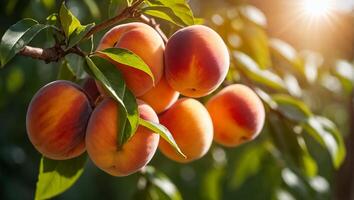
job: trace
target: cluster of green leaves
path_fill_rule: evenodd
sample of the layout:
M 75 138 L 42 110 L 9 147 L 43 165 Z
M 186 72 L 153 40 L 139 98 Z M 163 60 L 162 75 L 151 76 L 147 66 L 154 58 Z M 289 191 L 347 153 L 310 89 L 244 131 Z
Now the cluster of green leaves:
M 313 52 L 298 53 L 292 46 L 281 40 L 268 37 L 266 31 L 266 19 L 262 12 L 253 6 L 243 5 L 223 10 L 215 14 L 214 19 L 212 18 L 214 29 L 221 33 L 231 51 L 231 68 L 227 77 L 226 84 L 240 82 L 249 86 L 255 90 L 264 103 L 267 111 L 266 118 L 266 124 L 262 135 L 267 134 L 260 139 L 268 145 L 260 145 L 249 151 L 255 155 L 246 155 L 253 158 L 242 158 L 236 171 L 234 185 L 239 186 L 262 168 L 257 164 L 265 156 L 264 152 L 268 151 L 274 158 L 280 169 L 289 170 L 297 177 L 303 181 L 302 187 L 309 187 L 303 190 L 314 191 L 310 183 L 315 177 L 319 177 L 318 161 L 313 156 L 310 143 L 314 141 L 325 149 L 331 158 L 333 168 L 337 170 L 345 159 L 345 147 L 342 135 L 334 123 L 326 117 L 314 114 L 307 104 L 305 90 L 311 90 L 314 85 L 320 85 L 321 75 L 326 74 L 340 78 L 343 88 L 350 93 L 354 82 L 352 77 L 344 75 L 343 71 L 353 72 L 353 67 L 347 62 L 342 61 L 341 66 L 346 65 L 346 70 L 342 70 L 342 74 L 338 72 L 339 67 L 326 69 L 322 64 L 321 56 Z M 305 194 L 301 199 L 309 199 L 314 198 L 310 192 Z M 295 196 L 299 191 L 290 186 L 289 192 Z
M 119 133 L 117 144 L 119 147 L 125 144 L 134 134 L 139 125 L 141 125 L 161 135 L 161 137 L 174 147 L 177 152 L 184 156 L 174 140 L 170 132 L 162 125 L 144 120 L 139 117 L 137 101 L 132 93 L 127 87 L 121 74 L 109 60 L 135 68 L 144 72 L 150 76 L 153 81 L 155 81 L 151 70 L 141 58 L 129 50 L 120 48 L 111 48 L 93 52 L 93 47 L 92 36 L 87 35 L 95 25 L 94 22 L 84 26 L 63 3 L 58 12 L 47 17 L 47 23 L 41 24 L 32 19 L 24 19 L 13 25 L 8 29 L 2 38 L 0 46 L 0 56 L 1 66 L 4 66 L 18 53 L 41 31 L 47 28 L 51 28 L 57 44 L 65 51 L 75 48 L 79 49 L 81 44 L 83 46 L 88 44 L 91 48 L 86 52 L 82 51 L 81 56 L 69 54 L 61 59 L 58 79 L 66 79 L 74 82 L 78 82 L 89 75 L 95 79 L 101 86 L 119 105 L 119 121 L 117 133 Z M 40 163 L 39 176 L 36 190 L 35 199 L 44 199 L 51 198 L 63 192 L 73 185 L 83 172 L 87 158 L 86 154 L 73 159 L 61 161 L 53 160 L 43 157 Z M 162 0 L 146 0 L 143 5 L 138 8 L 141 12 L 151 16 L 160 18 L 181 26 L 191 25 L 195 23 L 193 15 L 188 4 L 183 0 L 168 1 Z M 159 195 L 163 195 L 167 198 L 174 199 L 181 199 L 176 188 L 171 194 L 170 188 L 175 186 L 169 182 L 167 178 L 156 174 L 154 169 L 146 168 L 146 178 L 150 184 L 146 190 L 150 196 L 152 190 L 157 191 Z M 115 1 L 111 1 L 110 10 L 114 10 L 114 6 L 120 5 Z M 137 1 L 127 1 L 124 6 L 130 6 Z M 172 185 L 166 189 L 166 183 Z

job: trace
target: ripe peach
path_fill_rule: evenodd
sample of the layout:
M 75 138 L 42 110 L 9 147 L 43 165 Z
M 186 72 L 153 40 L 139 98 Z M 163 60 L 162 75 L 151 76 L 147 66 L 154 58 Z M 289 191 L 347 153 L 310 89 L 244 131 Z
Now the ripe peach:
M 190 98 L 182 98 L 177 101 L 174 105 L 160 116 L 160 123 L 167 127 L 173 136 L 177 144 L 180 148 L 187 158 L 184 158 L 180 155 L 164 140 L 160 140 L 159 147 L 163 154 L 169 158 L 178 162 L 185 163 L 198 159 L 205 155 L 209 149 L 211 145 L 213 138 L 213 130 L 212 121 L 205 107 L 198 101 L 194 99 Z
M 81 155 L 85 150 L 85 144 L 84 140 L 86 127 L 92 110 L 89 100 L 81 88 L 72 82 L 60 80 L 48 84 L 39 90 L 31 100 L 27 113 L 26 120 L 27 132 L 30 140 L 37 150 L 45 156 L 52 159 L 61 160 L 68 159 Z
M 153 74 L 156 83 L 159 81 L 163 73 L 163 65 L 164 42 L 156 31 L 152 28 L 144 23 L 135 22 L 126 24 L 119 25 L 113 28 L 106 33 L 101 40 L 97 49 L 98 50 L 115 47 L 124 48 L 130 50 L 143 59 L 150 68 Z M 150 76 L 139 70 L 119 63 L 115 63 L 116 67 L 121 71 L 129 89 L 133 92 L 135 96 L 141 96 L 153 87 L 153 82 Z
M 131 139 L 126 142 L 122 147 L 117 147 L 117 132 L 118 128 L 117 121 L 119 120 L 118 115 L 118 110 L 119 108 L 116 102 L 111 98 L 105 98 L 94 110 L 90 119 L 89 122 L 86 134 L 86 145 L 87 151 L 91 159 L 95 164 L 97 166 L 104 171 L 114 176 L 126 176 L 137 171 L 146 165 L 152 158 L 157 148 L 159 139 L 159 135 L 152 132 L 144 127 L 139 126 L 136 132 Z M 140 101 L 138 108 L 141 118 L 158 123 L 158 118 L 156 114 L 150 106 Z
M 207 102 L 206 106 L 213 121 L 214 129 L 214 140 L 218 143 L 225 146 L 233 147 L 253 139 L 259 134 L 264 124 L 265 114 L 264 106 L 258 96 L 248 87 L 240 84 L 234 84 L 224 88 Z
M 165 53 L 165 72 L 166 78 L 171 87 L 182 94 L 189 97 L 202 97 L 214 91 L 222 82 L 225 78 L 229 67 L 229 55 L 227 47 L 221 37 L 214 30 L 202 25 L 194 25 L 179 30 L 171 36 L 167 43 Z
M 164 111 L 169 108 L 172 104 L 176 102 L 179 96 L 179 93 L 171 88 L 164 77 L 162 77 L 155 87 L 154 87 L 142 96 L 139 98 L 149 104 L 155 111 L 156 113 L 160 113 Z

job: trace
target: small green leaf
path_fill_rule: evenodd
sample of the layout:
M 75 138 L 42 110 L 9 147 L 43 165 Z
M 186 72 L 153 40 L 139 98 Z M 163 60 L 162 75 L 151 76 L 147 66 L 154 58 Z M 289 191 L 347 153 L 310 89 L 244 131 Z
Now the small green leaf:
M 171 8 L 164 6 L 148 6 L 150 7 L 143 8 L 142 11 L 144 13 L 147 15 L 154 17 L 155 17 L 171 22 L 177 25 L 182 27 L 187 25 L 177 16 L 175 14 Z
M 65 160 L 53 160 L 43 157 L 41 158 L 38 178 L 35 195 L 35 200 L 48 199 L 53 197 L 62 193 L 72 186 L 76 182 L 83 172 L 85 163 L 87 159 L 87 154 L 82 155 L 73 159 Z
M 312 113 L 305 103 L 290 96 L 286 95 L 272 95 L 272 97 L 273 101 L 277 104 L 277 108 L 276 109 L 289 119 L 294 120 L 297 122 L 301 122 L 307 120 L 307 118 L 312 116 Z
M 272 56 L 276 58 L 278 60 L 283 60 L 288 64 L 296 69 L 296 70 L 302 72 L 300 73 L 304 73 L 304 70 L 300 59 L 296 50 L 289 44 L 281 40 L 273 38 L 269 40 L 269 44 Z
M 262 161 L 266 152 L 263 146 L 264 145 L 259 145 L 255 146 L 251 146 L 248 148 L 244 150 L 244 151 L 236 161 L 234 165 L 235 169 L 229 183 L 232 189 L 236 189 L 240 187 L 248 178 L 256 174 L 259 170 L 262 164 Z
M 285 90 L 285 86 L 284 83 L 280 77 L 274 73 L 268 70 L 262 70 L 258 65 L 252 58 L 245 54 L 239 51 L 235 51 L 234 50 L 233 55 L 236 61 L 236 66 L 241 70 L 252 80 L 259 83 L 278 90 Z
M 60 9 L 59 14 L 60 19 L 62 27 L 67 38 L 69 38 L 74 31 L 79 27 L 81 26 L 81 24 L 79 20 L 72 14 L 70 10 L 66 7 L 64 2 L 63 2 Z
M 270 67 L 272 63 L 270 53 L 268 41 L 268 37 L 265 31 L 265 30 L 260 27 L 248 22 L 248 23 L 243 26 L 242 27 L 238 32 L 242 40 L 243 51 L 250 55 L 258 64 L 258 66 L 262 69 L 266 69 Z
M 338 169 L 343 161 L 346 153 L 345 146 L 343 139 L 338 129 L 333 122 L 332 122 L 326 118 L 319 116 L 315 116 L 308 118 L 308 120 L 307 121 L 303 123 L 303 126 L 308 133 L 327 149 L 330 154 L 332 159 L 333 165 L 336 169 Z
M 226 171 L 225 166 L 214 166 L 210 167 L 209 167 L 208 171 L 204 174 L 201 183 L 201 187 L 203 192 L 201 194 L 202 199 L 215 200 L 224 199 L 222 198 L 223 190 L 223 179 L 226 173 L 225 174 Z
M 129 5 L 131 5 L 131 0 L 110 0 L 109 3 L 108 10 L 108 14 L 109 18 L 111 18 L 117 15 L 117 13 Z
M 249 5 L 244 5 L 246 6 L 240 6 L 239 8 L 239 12 L 241 15 L 243 17 L 249 21 L 259 26 L 260 27 L 265 28 L 267 25 L 267 20 L 263 12 L 257 8 L 253 6 Z
M 96 56 L 86 57 L 86 61 L 88 65 L 88 73 L 92 75 L 94 78 L 100 82 L 102 86 L 109 94 L 112 97 L 118 102 L 120 106 L 119 113 L 119 124 L 120 130 L 118 130 L 119 134 L 118 141 L 117 140 L 118 146 L 122 146 L 127 140 L 133 136 L 138 126 L 139 120 L 138 106 L 135 98 L 131 91 L 126 87 L 124 80 L 122 76 L 115 66 L 108 61 L 100 57 Z
M 84 0 L 84 2 L 87 6 L 91 14 L 94 18 L 99 18 L 101 14 L 100 13 L 99 7 L 98 6 L 96 2 L 97 1 L 91 0 Z
M 145 1 L 151 9 L 149 13 L 145 13 L 152 16 L 161 18 L 167 20 L 166 15 L 167 15 L 172 19 L 176 17 L 177 17 L 181 20 L 177 20 L 183 22 L 183 25 L 187 26 L 195 24 L 193 14 L 191 9 L 185 0 L 173 0 L 175 1 L 167 0 L 145 0 Z M 156 9 L 158 11 L 156 12 L 151 12 L 152 9 Z M 179 24 L 180 23 L 173 20 L 171 21 L 177 24 Z M 166 12 L 163 15 L 162 12 Z
M 139 124 L 149 129 L 158 134 L 175 149 L 177 153 L 178 153 L 184 157 L 186 158 L 186 157 L 182 152 L 178 146 L 172 135 L 167 128 L 160 124 L 159 124 L 145 120 L 140 118 L 139 120 Z
M 60 69 L 59 67 L 59 72 L 57 78 L 59 80 L 64 80 L 75 81 L 76 79 L 76 75 L 74 71 L 70 65 L 67 60 L 63 59 L 61 62 Z
M 169 179 L 166 175 L 161 172 L 157 171 L 156 169 L 151 166 L 147 166 L 142 173 L 147 180 L 153 187 L 149 188 L 146 189 L 151 190 L 156 190 L 154 191 L 149 191 L 150 197 L 156 197 L 150 199 L 155 199 L 176 200 L 182 200 L 182 197 L 176 186 Z
M 150 76 L 153 82 L 155 81 L 154 76 L 149 67 L 140 57 L 129 50 L 121 48 L 108 48 L 97 52 L 98 54 L 102 54 L 106 56 L 110 59 L 114 61 L 140 70 L 144 72 Z
M 2 67 L 10 60 L 20 51 L 21 51 L 23 47 L 27 45 L 38 33 L 44 29 L 50 27 L 49 25 L 38 24 L 38 22 L 32 19 L 27 18 L 20 21 L 13 25 L 6 31 L 1 40 L 0 49 L 0 55 L 1 67 Z
M 272 113 L 268 116 L 268 123 L 270 130 L 270 135 L 273 139 L 273 143 L 277 148 L 286 162 L 289 167 L 296 170 L 301 172 L 309 177 L 314 177 L 317 173 L 317 164 L 310 154 L 304 141 L 303 136 L 294 132 L 294 126 L 289 123 L 281 117 L 276 114 Z
M 68 45 L 66 49 L 70 49 L 71 48 L 80 42 L 85 36 L 95 25 L 95 23 L 92 23 L 84 26 L 80 26 L 75 29 L 75 30 L 71 35 L 69 39 Z

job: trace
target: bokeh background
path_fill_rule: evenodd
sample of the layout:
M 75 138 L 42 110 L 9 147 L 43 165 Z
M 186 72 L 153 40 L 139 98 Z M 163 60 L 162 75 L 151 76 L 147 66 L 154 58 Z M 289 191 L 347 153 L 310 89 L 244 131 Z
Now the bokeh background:
M 158 152 L 150 164 L 168 176 L 177 187 L 184 199 L 280 199 L 284 200 L 299 199 L 354 199 L 354 164 L 352 151 L 354 142 L 352 94 L 354 74 L 353 61 L 354 32 L 353 21 L 354 13 L 352 0 L 334 0 L 330 8 L 325 8 L 320 13 L 321 5 L 317 4 L 313 10 L 303 7 L 306 0 L 190 0 L 189 3 L 196 17 L 203 18 L 205 24 L 213 28 L 223 37 L 231 52 L 240 51 L 248 55 L 259 64 L 261 68 L 270 69 L 289 82 L 289 86 L 291 95 L 304 101 L 314 113 L 327 117 L 336 124 L 348 145 L 345 165 L 338 171 L 333 168 L 328 152 L 305 133 L 306 145 L 317 164 L 318 171 L 315 176 L 308 177 L 300 173 L 296 173 L 297 166 L 292 164 L 285 152 L 276 144 L 278 136 L 266 125 L 260 136 L 253 142 L 231 149 L 223 148 L 215 144 L 204 158 L 190 164 L 178 164 L 167 159 Z M 33 147 L 27 137 L 25 126 L 25 118 L 27 106 L 35 92 L 46 83 L 56 79 L 59 67 L 57 63 L 46 63 L 19 56 L 9 63 L 5 68 L 0 70 L 0 199 L 33 199 L 38 172 L 39 161 L 41 156 Z M 89 160 L 83 175 L 75 185 L 66 192 L 54 199 L 133 199 L 137 189 L 139 173 L 123 178 L 114 178 L 99 170 Z M 4 33 L 8 27 L 24 17 L 30 17 L 44 23 L 47 16 L 57 11 L 61 2 L 53 0 L 0 0 L 0 36 Z M 95 21 L 96 23 L 108 18 L 108 8 L 109 0 L 68 0 L 67 4 L 70 10 L 85 24 Z M 301 66 L 306 69 L 304 75 L 297 76 L 290 64 L 278 58 L 275 52 L 279 47 L 285 55 L 298 57 Z M 53 43 L 50 33 L 42 32 L 30 45 L 50 47 Z M 158 20 L 168 36 L 177 29 L 168 23 Z M 242 76 L 236 71 L 228 77 L 227 82 L 244 82 Z M 279 134 L 293 134 L 294 131 L 284 128 Z M 238 69 L 236 60 L 232 57 L 232 66 Z M 96 44 L 103 33 L 95 35 Z M 290 148 L 289 152 L 297 152 Z M 266 91 L 277 92 L 271 89 Z

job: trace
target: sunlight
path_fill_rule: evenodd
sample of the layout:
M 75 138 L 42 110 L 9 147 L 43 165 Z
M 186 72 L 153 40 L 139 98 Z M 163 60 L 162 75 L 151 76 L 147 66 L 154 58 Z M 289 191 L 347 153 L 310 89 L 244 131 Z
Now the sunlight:
M 314 18 L 318 18 L 323 17 L 329 14 L 332 10 L 334 6 L 334 1 L 332 0 L 302 0 L 302 6 L 301 4 L 304 14 L 307 15 L 309 17 Z

